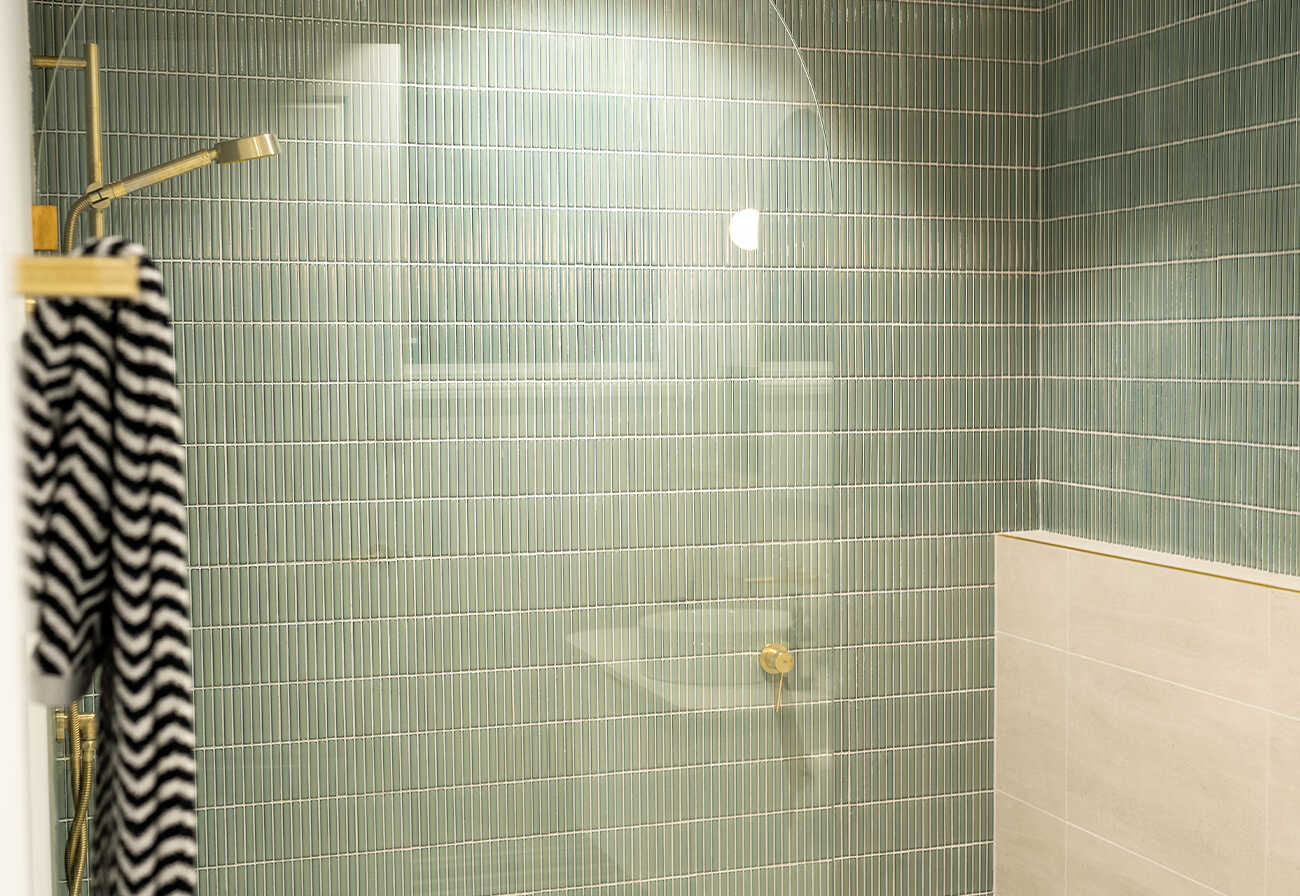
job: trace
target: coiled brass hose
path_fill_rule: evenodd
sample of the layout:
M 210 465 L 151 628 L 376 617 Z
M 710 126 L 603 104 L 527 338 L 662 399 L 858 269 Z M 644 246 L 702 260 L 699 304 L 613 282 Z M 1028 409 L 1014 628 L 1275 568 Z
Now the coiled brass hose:
M 71 254 L 76 244 L 76 229 L 78 220 L 81 214 L 91 207 L 94 201 L 94 197 L 88 195 L 80 198 L 70 211 L 65 231 L 64 254 Z
M 69 743 L 69 775 L 73 805 L 73 816 L 65 847 L 65 871 L 69 896 L 80 896 L 87 857 L 88 835 L 88 815 L 92 790 L 95 743 L 95 720 L 93 715 L 82 716 L 75 701 L 67 707 L 66 714 Z

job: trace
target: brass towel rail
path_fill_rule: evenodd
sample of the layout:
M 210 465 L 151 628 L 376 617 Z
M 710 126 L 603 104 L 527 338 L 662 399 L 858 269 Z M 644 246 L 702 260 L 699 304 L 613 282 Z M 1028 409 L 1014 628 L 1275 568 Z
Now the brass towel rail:
M 50 296 L 57 297 L 89 298 L 97 297 L 132 300 L 139 299 L 139 259 L 135 257 L 107 258 L 80 256 L 32 256 L 15 260 L 13 292 L 30 298 Z

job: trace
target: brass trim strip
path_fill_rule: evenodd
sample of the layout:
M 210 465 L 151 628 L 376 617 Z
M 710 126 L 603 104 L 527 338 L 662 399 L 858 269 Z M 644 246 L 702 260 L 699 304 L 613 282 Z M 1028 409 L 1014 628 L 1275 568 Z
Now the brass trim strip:
M 1300 587 L 1296 587 L 1225 575 L 1187 567 L 1138 558 L 1115 552 L 1110 552 L 1070 545 L 1044 539 L 1032 538 L 1020 534 L 998 533 L 999 537 L 1111 559 L 1126 561 L 1160 569 L 1197 575 L 1229 582 L 1300 595 Z
M 40 256 L 17 259 L 14 266 L 15 292 L 27 296 L 101 297 L 134 300 L 139 298 L 139 259 L 134 257 L 116 258 Z

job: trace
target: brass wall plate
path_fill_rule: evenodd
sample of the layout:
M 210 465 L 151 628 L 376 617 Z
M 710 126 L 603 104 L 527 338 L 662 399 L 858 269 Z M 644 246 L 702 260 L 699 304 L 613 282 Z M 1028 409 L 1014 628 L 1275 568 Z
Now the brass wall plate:
M 37 251 L 59 251 L 60 244 L 59 237 L 58 211 L 56 206 L 50 205 L 32 205 L 33 248 Z

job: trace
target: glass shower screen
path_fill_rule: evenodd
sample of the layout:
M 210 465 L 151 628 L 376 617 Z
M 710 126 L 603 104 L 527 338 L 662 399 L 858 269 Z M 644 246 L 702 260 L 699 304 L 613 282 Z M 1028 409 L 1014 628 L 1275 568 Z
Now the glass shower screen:
M 987 694 L 935 685 L 934 668 L 985 669 L 981 644 L 934 641 L 931 624 L 969 596 L 935 592 L 929 543 L 899 536 L 937 528 L 947 505 L 917 501 L 905 469 L 920 443 L 905 431 L 929 401 L 900 358 L 908 346 L 864 314 L 888 314 L 904 284 L 874 260 L 907 249 L 896 201 L 898 20 L 871 3 L 842 23 L 821 22 L 800 2 L 483 2 L 178 0 L 127 6 L 32 0 L 35 52 L 95 39 L 104 57 L 106 162 L 110 178 L 235 135 L 277 133 L 282 154 L 270 162 L 199 172 L 114 204 L 107 226 L 147 244 L 163 267 L 173 299 L 187 441 L 198 722 L 203 893 L 442 894 L 864 892 L 878 879 L 943 881 L 944 892 L 976 892 L 988 869 L 984 852 L 963 847 L 988 808 L 978 791 Z M 63 90 L 45 114 L 42 182 L 64 206 L 85 188 L 78 107 Z M 842 50 L 843 29 L 879 38 L 880 54 Z

